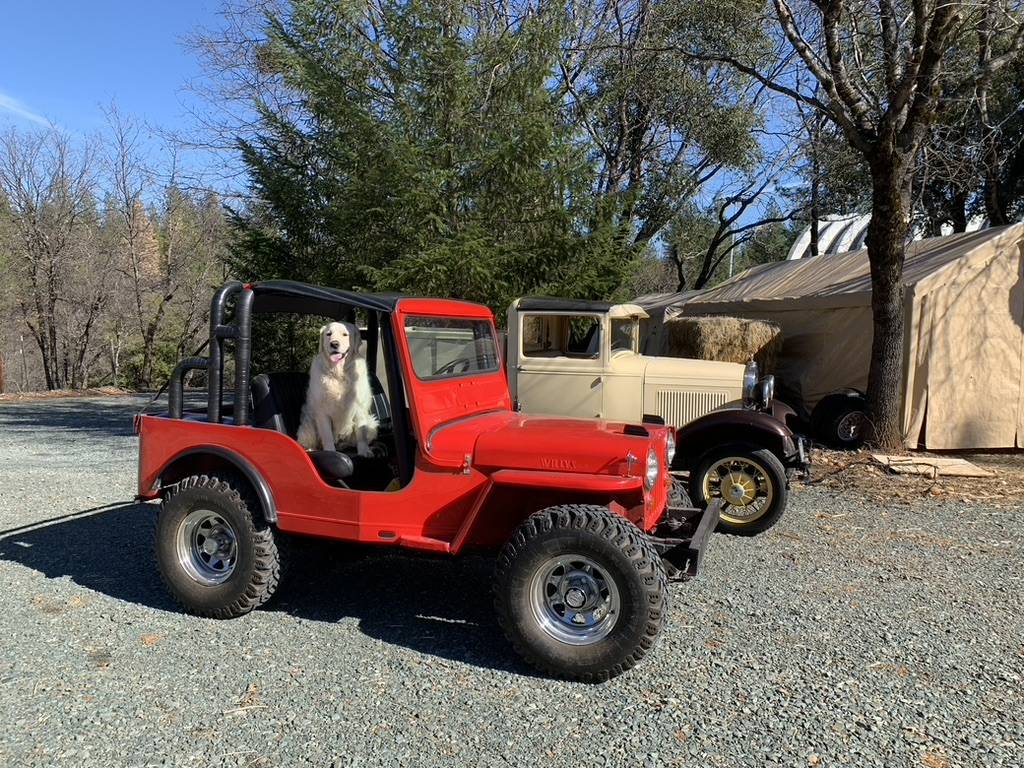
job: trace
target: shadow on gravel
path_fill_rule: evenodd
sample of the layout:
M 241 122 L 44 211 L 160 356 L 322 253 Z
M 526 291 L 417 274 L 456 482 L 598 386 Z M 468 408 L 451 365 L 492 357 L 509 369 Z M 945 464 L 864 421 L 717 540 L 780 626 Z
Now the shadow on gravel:
M 174 602 L 164 591 L 153 564 L 151 545 L 156 506 L 144 504 L 124 503 L 82 511 L 33 525 L 0 531 L 0 559 L 17 563 L 42 573 L 49 578 L 69 577 L 74 583 L 118 599 L 165 610 L 177 610 Z
M 111 436 L 129 436 L 133 434 L 133 417 L 142 406 L 142 400 L 126 397 L 117 401 L 85 399 L 63 399 L 43 400 L 24 403 L 0 403 L 0 431 L 28 431 L 38 429 L 54 432 L 68 431 L 86 436 L 106 437 Z
M 480 557 L 445 559 L 403 555 L 314 540 L 289 539 L 288 570 L 276 597 L 262 610 L 282 612 L 306 620 L 333 623 L 348 617 L 357 619 L 360 630 L 368 636 L 426 654 L 493 669 L 533 674 L 514 654 L 497 625 L 491 605 L 491 560 Z M 156 505 L 125 503 L 75 513 L 34 525 L 0 531 L 0 559 L 26 566 L 51 578 L 68 577 L 78 585 L 124 601 L 172 612 L 181 610 L 166 593 L 155 570 L 151 546 Z

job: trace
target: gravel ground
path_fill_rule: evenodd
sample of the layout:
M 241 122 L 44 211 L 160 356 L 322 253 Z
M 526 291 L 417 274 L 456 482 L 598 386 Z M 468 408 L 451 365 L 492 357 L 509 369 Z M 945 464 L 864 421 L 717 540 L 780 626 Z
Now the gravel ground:
M 836 500 L 823 488 L 797 487 L 783 522 L 755 540 L 715 536 L 699 581 L 673 587 L 671 621 L 656 651 L 637 669 L 605 685 L 590 686 L 539 679 L 512 656 L 489 611 L 487 560 L 440 561 L 397 556 L 351 557 L 313 549 L 274 606 L 229 623 L 198 619 L 178 613 L 160 587 L 149 553 L 153 506 L 133 504 L 136 446 L 129 423 L 138 398 L 0 404 L 0 765 L 352 766 L 373 765 L 441 766 L 571 764 L 649 766 L 1019 766 L 1024 764 L 1024 594 L 1020 511 L 938 501 L 882 506 L 851 493 Z

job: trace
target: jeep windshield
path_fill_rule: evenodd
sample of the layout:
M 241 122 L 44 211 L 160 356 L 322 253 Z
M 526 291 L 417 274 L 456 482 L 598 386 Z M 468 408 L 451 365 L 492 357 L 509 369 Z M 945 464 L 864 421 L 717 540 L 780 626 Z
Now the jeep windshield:
M 408 316 L 405 320 L 405 329 L 415 375 L 422 380 L 434 380 L 472 374 L 495 372 L 499 367 L 499 361 L 492 323 L 484 320 L 455 318 Z

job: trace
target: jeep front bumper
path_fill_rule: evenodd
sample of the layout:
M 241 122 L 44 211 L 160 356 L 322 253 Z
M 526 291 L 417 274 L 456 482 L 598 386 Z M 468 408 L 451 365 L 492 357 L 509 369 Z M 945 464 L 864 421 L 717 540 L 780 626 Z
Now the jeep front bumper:
M 708 543 L 720 519 L 722 499 L 714 499 L 704 510 L 690 507 L 669 507 L 663 520 L 652 534 L 648 535 L 649 540 L 662 559 L 669 577 L 670 581 L 687 581 L 698 574 Z

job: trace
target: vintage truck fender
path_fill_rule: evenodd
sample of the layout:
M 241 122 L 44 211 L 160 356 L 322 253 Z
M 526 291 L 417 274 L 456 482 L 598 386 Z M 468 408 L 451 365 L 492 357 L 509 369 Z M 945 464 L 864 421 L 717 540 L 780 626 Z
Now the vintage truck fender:
M 676 452 L 672 467 L 673 470 L 688 470 L 693 468 L 704 453 L 717 446 L 733 443 L 751 444 L 769 450 L 778 457 L 784 465 L 791 466 L 798 458 L 797 440 L 785 423 L 771 413 L 739 408 L 723 408 L 707 414 L 678 429 L 676 433 Z

